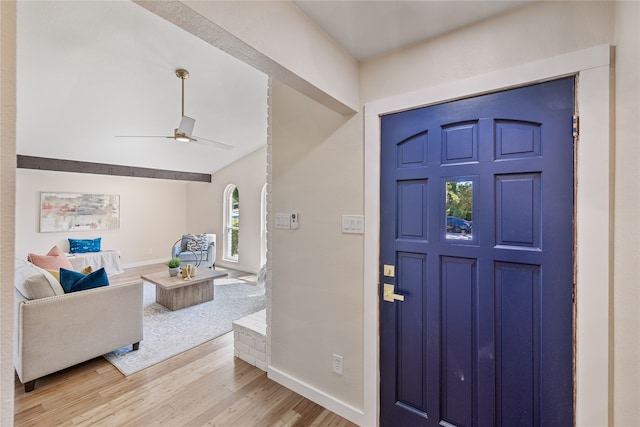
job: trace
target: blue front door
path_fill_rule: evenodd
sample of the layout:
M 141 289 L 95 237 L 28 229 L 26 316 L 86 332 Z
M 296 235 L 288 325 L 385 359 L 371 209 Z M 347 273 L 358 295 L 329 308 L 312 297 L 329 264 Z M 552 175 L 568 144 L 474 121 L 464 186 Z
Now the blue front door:
M 451 426 L 573 426 L 573 143 L 572 128 L 574 79 L 567 78 L 390 115 L 381 118 L 381 196 L 380 313 L 381 425 L 390 427 Z

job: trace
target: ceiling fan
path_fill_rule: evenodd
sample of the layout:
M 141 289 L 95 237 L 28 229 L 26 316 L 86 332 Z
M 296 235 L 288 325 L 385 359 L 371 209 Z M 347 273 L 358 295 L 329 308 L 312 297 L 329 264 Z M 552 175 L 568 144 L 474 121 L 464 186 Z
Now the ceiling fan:
M 115 136 L 122 138 L 168 138 L 180 142 L 198 142 L 211 144 L 219 148 L 230 150 L 235 147 L 221 142 L 194 136 L 192 134 L 195 123 L 195 119 L 184 115 L 184 82 L 190 75 L 188 71 L 184 69 L 176 69 L 176 76 L 181 79 L 182 85 L 182 116 L 178 128 L 174 129 L 174 135 L 170 136 L 133 136 L 129 135 L 125 136 Z

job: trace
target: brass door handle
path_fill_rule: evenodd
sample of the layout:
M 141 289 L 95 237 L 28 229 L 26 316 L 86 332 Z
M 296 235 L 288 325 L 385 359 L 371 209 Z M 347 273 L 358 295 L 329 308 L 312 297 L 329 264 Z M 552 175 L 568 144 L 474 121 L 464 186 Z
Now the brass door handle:
M 397 300 L 400 301 L 404 301 L 404 296 L 399 294 L 395 294 L 395 286 L 392 284 L 384 284 L 383 287 L 383 297 L 384 301 L 393 302 Z

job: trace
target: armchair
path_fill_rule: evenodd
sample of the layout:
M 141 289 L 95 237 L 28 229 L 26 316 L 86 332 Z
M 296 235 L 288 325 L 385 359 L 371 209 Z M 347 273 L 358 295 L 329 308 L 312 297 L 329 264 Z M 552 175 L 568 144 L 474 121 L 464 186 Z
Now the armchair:
M 215 268 L 216 252 L 216 234 L 204 234 L 198 235 L 188 234 L 184 234 L 181 239 L 177 240 L 172 247 L 171 253 L 171 257 L 176 257 L 182 260 L 181 266 L 186 264 L 190 264 L 212 268 Z

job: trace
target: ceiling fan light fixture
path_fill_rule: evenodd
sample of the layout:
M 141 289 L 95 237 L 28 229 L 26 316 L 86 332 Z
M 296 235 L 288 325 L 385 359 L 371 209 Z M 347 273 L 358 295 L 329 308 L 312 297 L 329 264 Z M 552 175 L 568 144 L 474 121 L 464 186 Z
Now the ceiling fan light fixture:
M 176 133 L 175 136 L 175 140 L 179 142 L 190 142 L 191 140 L 191 138 L 183 134 L 180 134 Z

